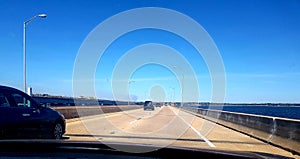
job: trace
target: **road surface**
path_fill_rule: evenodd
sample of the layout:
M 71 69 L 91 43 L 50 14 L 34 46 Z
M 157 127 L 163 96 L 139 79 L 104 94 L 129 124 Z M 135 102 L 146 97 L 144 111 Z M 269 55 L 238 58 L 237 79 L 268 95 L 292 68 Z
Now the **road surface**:
M 141 109 L 132 110 L 120 112 L 97 115 L 85 117 L 78 119 L 73 119 L 67 120 L 67 129 L 66 136 L 68 136 L 70 141 L 98 141 L 106 143 L 113 142 L 138 143 L 143 144 L 150 144 L 164 146 L 175 146 L 195 148 L 219 150 L 242 151 L 250 151 L 276 154 L 291 157 L 295 157 L 289 152 L 256 139 L 217 124 L 212 123 L 175 107 L 164 106 L 160 108 L 156 107 L 154 111 L 145 111 Z

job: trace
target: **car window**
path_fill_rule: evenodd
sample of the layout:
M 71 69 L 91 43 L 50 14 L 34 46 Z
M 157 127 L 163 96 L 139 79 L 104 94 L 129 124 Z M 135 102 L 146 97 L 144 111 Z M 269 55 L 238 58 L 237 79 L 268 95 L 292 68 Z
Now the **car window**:
M 15 102 L 17 107 L 33 108 L 35 107 L 31 100 L 30 100 L 24 96 L 21 96 L 23 95 L 17 93 L 13 93 L 12 96 Z
M 6 107 L 10 106 L 10 105 L 6 96 L 2 93 L 0 93 L 0 107 Z

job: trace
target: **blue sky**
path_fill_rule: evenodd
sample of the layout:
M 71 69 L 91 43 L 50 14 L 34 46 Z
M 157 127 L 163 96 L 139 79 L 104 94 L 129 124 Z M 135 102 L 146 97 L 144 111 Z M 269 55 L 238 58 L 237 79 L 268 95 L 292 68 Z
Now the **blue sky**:
M 33 93 L 44 93 L 56 95 L 72 96 L 72 79 L 74 63 L 79 49 L 86 37 L 97 25 L 114 15 L 127 10 L 142 7 L 159 7 L 171 9 L 182 13 L 194 19 L 206 30 L 215 43 L 223 60 L 226 74 L 226 91 L 225 102 L 283 102 L 300 103 L 300 97 L 300 17 L 300 1 L 296 0 L 286 1 L 282 0 L 266 1 L 257 0 L 247 1 L 189 1 L 185 2 L 181 1 L 149 0 L 123 1 L 119 0 L 105 1 L 80 0 L 74 1 L 45 0 L 41 1 L 31 0 L 26 1 L 18 0 L 2 0 L 0 4 L 0 16 L 1 20 L 0 31 L 0 84 L 14 87 L 23 90 L 23 55 L 22 50 L 23 22 L 40 13 L 45 13 L 49 16 L 44 19 L 36 19 L 27 26 L 27 85 L 33 88 Z M 208 69 L 203 59 L 189 43 L 177 35 L 156 29 L 147 29 L 131 32 L 114 41 L 102 56 L 95 73 L 95 85 L 97 98 L 112 98 L 112 87 L 110 81 L 114 68 L 119 60 L 129 50 L 143 44 L 150 43 L 157 43 L 169 46 L 181 53 L 193 68 L 197 78 L 201 101 L 211 101 L 212 86 Z M 181 93 L 180 78 L 175 77 L 171 70 L 155 64 L 148 64 L 136 70 L 131 77 L 133 82 L 129 86 L 131 100 L 159 99 L 163 97 L 167 100 L 180 101 Z M 166 56 L 165 59 L 171 58 Z

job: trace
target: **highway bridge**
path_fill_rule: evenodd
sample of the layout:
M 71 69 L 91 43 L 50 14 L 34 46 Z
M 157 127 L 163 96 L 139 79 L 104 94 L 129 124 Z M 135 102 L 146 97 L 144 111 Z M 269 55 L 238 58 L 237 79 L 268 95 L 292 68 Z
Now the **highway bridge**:
M 178 107 L 164 106 L 162 107 L 156 107 L 154 111 L 145 111 L 138 106 L 137 109 L 82 117 L 80 118 L 67 119 L 67 131 L 65 136 L 70 140 L 75 141 L 79 140 L 92 141 L 98 141 L 106 143 L 113 142 L 149 144 L 164 146 L 175 146 L 206 149 L 219 150 L 257 152 L 275 154 L 295 158 L 299 158 L 299 139 L 300 121 L 287 121 L 292 127 L 285 129 L 285 133 L 289 134 L 293 131 L 292 137 L 276 137 L 276 133 L 271 134 L 267 132 L 268 136 L 264 136 L 263 130 L 258 129 L 252 132 L 253 128 L 242 129 L 238 130 L 240 128 L 233 125 L 238 123 L 226 124 L 226 120 L 222 114 L 218 117 L 219 121 L 213 119 L 214 115 L 209 116 L 207 112 L 205 114 L 197 109 L 192 110 L 188 109 L 182 109 Z M 256 118 L 256 123 L 265 123 L 265 125 L 259 124 L 263 127 L 268 127 L 268 122 L 270 129 L 274 128 L 273 124 L 268 121 L 274 118 L 269 119 L 262 116 L 262 119 Z M 233 114 L 234 115 L 227 114 L 228 118 L 233 119 L 236 117 L 244 121 L 252 122 L 250 118 L 246 120 L 241 115 Z M 278 123 L 277 128 L 280 129 L 284 128 Z M 278 138 L 282 138 L 281 142 Z

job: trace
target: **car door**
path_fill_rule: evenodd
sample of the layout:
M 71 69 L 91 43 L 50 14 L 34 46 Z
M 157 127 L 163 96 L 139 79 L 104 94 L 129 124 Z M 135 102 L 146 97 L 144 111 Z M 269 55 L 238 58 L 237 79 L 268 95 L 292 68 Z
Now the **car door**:
M 19 136 L 28 136 L 33 137 L 41 134 L 41 128 L 44 123 L 42 122 L 46 119 L 45 118 L 41 112 L 36 102 L 32 100 L 29 96 L 24 93 L 15 91 L 10 91 L 12 92 L 9 92 L 11 103 L 13 103 L 11 107 L 10 108 L 10 112 L 13 113 L 14 118 L 12 120 L 13 126 L 14 124 L 15 129 L 18 133 Z
M 0 136 L 1 138 L 6 136 L 6 132 L 10 131 L 10 128 L 13 127 L 13 122 L 14 116 L 13 112 L 10 108 L 10 105 L 9 100 L 6 94 L 2 91 L 0 91 Z M 12 132 L 14 132 L 13 130 Z

